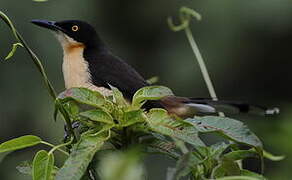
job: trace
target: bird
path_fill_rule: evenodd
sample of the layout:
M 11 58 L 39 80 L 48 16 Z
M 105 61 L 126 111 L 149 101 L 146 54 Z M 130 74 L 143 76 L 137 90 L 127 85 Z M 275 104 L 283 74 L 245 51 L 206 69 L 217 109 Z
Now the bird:
M 122 59 L 112 53 L 98 34 L 93 26 L 86 22 L 78 20 L 64 20 L 60 21 L 38 20 L 32 20 L 31 22 L 36 25 L 51 30 L 55 34 L 63 50 L 63 59 L 62 70 L 66 89 L 77 87 L 87 88 L 99 92 L 105 96 L 111 96 L 112 94 L 111 86 L 118 88 L 130 103 L 135 93 L 135 92 L 141 88 L 151 86 L 136 70 Z M 226 111 L 234 113 L 253 113 L 253 112 L 264 115 L 272 115 L 280 113 L 278 108 L 268 108 L 257 105 L 251 105 L 247 103 L 232 101 L 219 101 L 208 98 L 193 98 L 174 96 L 168 96 L 156 101 L 148 101 L 143 107 L 147 110 L 154 108 L 163 108 L 172 114 L 182 117 L 190 117 L 196 115 L 206 115 L 215 114 L 222 111 Z

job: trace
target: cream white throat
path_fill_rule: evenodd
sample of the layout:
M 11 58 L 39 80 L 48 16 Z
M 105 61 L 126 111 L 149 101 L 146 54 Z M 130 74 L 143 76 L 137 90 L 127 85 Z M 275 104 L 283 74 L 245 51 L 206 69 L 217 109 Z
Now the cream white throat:
M 57 34 L 57 38 L 61 44 L 61 45 L 63 49 L 63 61 L 62 68 L 65 84 L 66 89 L 68 89 L 74 87 L 84 87 L 99 92 L 105 96 L 109 96 L 112 95 L 112 91 L 108 89 L 103 87 L 98 87 L 92 84 L 91 78 L 88 66 L 88 62 L 84 59 L 83 55 L 84 49 L 85 48 L 84 44 L 78 42 L 61 32 L 60 32 L 58 33 Z

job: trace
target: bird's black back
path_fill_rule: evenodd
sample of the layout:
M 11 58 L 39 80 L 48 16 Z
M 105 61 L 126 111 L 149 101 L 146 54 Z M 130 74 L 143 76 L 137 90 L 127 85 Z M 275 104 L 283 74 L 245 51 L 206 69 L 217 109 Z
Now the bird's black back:
M 126 98 L 131 100 L 134 94 L 137 90 L 141 88 L 149 85 L 143 77 L 133 68 L 125 62 L 112 54 L 104 47 L 99 46 L 97 49 L 97 47 L 84 50 L 84 57 L 88 63 L 89 70 L 91 75 L 91 79 L 92 83 L 96 86 L 109 88 L 110 90 L 109 84 L 119 89 L 123 94 Z

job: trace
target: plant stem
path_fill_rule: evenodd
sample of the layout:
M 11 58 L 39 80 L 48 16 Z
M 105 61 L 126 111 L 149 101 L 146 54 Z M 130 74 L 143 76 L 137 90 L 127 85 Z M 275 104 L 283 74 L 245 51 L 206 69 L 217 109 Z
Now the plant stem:
M 49 154 L 51 154 L 56 150 L 62 150 L 63 152 L 63 150 L 59 148 L 69 145 L 73 142 L 73 141 L 72 137 L 70 141 L 56 146 L 52 148 L 49 152 Z M 68 152 L 67 155 L 69 156 Z
M 194 39 L 191 31 L 189 26 L 185 28 L 185 32 L 188 40 L 193 51 L 195 55 L 199 65 L 204 79 L 208 89 L 210 95 L 212 99 L 217 101 L 218 99 L 213 85 L 211 80 L 207 69 L 204 61 L 197 45 Z M 223 117 L 225 116 L 223 112 L 219 112 L 219 115 Z
M 52 147 L 52 150 L 50 150 L 49 154 L 53 152 L 50 151 L 55 150 L 53 151 L 57 150 L 68 156 L 69 156 L 69 153 L 59 148 L 62 147 L 65 145 L 67 145 L 67 142 L 66 144 L 62 144 L 57 146 L 54 146 L 54 145 L 44 141 L 41 141 L 41 143 L 49 146 Z
M 8 25 L 17 41 L 22 44 L 29 54 L 34 63 L 42 76 L 49 93 L 53 99 L 54 100 L 56 100 L 56 93 L 50 81 L 49 80 L 44 68 L 40 60 L 36 55 L 31 49 L 29 46 L 18 31 L 17 31 L 12 22 L 1 10 L 0 12 L 0 18 Z M 67 112 L 62 105 L 60 108 L 60 111 L 62 114 L 69 129 L 70 134 L 74 137 L 75 141 L 76 140 L 76 136 L 72 127 L 70 118 Z

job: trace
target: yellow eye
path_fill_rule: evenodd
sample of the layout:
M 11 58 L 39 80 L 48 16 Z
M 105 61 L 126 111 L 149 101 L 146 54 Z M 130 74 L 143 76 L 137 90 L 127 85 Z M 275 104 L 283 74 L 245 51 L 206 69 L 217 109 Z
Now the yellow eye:
M 79 28 L 77 25 L 73 25 L 75 26 L 72 26 L 72 31 L 76 32 L 77 30 L 78 32 Z

